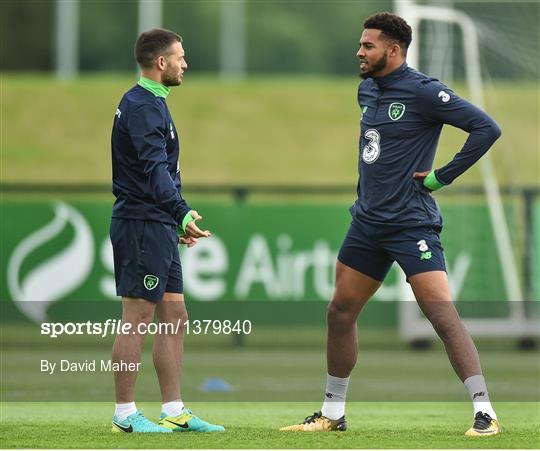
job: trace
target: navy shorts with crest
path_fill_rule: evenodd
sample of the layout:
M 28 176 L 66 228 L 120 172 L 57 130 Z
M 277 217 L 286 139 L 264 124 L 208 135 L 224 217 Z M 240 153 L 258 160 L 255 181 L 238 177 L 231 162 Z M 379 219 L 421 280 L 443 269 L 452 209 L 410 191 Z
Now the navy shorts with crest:
M 446 271 L 444 252 L 439 237 L 440 227 L 428 226 L 405 226 L 400 228 L 370 225 L 353 219 L 338 255 L 338 260 L 344 264 L 378 281 L 383 281 L 395 260 L 403 270 L 408 278 L 416 274 L 432 271 Z
M 179 241 L 175 226 L 159 222 L 130 219 L 111 218 L 110 235 L 113 250 L 115 275 L 117 295 L 124 297 L 142 298 L 154 302 L 161 301 L 165 292 L 183 293 L 183 280 L 178 248 Z

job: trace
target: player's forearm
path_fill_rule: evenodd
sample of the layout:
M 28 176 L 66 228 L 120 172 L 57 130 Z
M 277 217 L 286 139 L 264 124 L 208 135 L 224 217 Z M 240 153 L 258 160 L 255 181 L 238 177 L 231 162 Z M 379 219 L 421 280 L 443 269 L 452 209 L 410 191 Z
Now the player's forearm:
M 181 224 L 184 218 L 189 212 L 191 209 L 181 195 L 179 190 L 176 187 L 171 177 L 166 168 L 165 164 L 159 164 L 154 167 L 150 174 L 150 183 L 154 200 L 159 205 L 165 207 L 178 224 Z
M 482 126 L 472 130 L 462 149 L 456 154 L 451 162 L 441 168 L 435 170 L 435 175 L 438 181 L 445 185 L 451 184 L 454 180 L 466 171 L 484 155 L 501 135 L 501 128 L 493 121 L 491 120 Z

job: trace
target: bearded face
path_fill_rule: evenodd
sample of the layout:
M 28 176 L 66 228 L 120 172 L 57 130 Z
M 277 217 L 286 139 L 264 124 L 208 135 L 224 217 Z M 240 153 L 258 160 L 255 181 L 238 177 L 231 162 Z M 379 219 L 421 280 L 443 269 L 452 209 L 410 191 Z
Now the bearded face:
M 386 51 L 379 59 L 372 62 L 370 62 L 366 59 L 360 59 L 360 78 L 365 79 L 375 76 L 380 72 L 384 71 L 387 65 L 387 56 Z
M 166 66 L 162 73 L 162 84 L 169 87 L 180 85 L 182 83 L 183 75 L 187 67 L 187 63 L 185 60 L 185 55 L 183 47 L 180 42 L 175 42 L 171 47 L 170 53 L 165 58 Z

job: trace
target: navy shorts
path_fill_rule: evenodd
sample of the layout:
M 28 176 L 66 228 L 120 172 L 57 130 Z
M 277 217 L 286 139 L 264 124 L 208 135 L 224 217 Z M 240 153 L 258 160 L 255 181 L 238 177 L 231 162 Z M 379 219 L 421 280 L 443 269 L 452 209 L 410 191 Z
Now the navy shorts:
M 395 260 L 406 274 L 407 279 L 415 274 L 432 271 L 446 271 L 443 248 L 440 242 L 439 236 L 440 228 L 428 226 L 414 226 L 406 228 L 375 226 L 353 220 L 338 255 L 338 260 L 344 264 L 374 279 L 382 282 L 386 276 L 392 264 Z
M 164 292 L 183 293 L 183 280 L 178 248 L 179 241 L 175 226 L 159 222 L 139 220 L 112 218 L 110 229 L 110 235 L 113 251 L 117 296 L 141 298 L 154 302 L 162 300 Z

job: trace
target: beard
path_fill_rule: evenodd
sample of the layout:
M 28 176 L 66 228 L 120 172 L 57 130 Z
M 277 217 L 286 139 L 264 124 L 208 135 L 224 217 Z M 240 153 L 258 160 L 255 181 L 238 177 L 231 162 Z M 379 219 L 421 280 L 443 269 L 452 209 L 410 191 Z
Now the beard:
M 366 79 L 372 77 L 379 72 L 385 68 L 387 64 L 387 55 L 385 52 L 384 54 L 378 61 L 374 62 L 371 68 L 364 72 L 360 72 L 360 76 L 362 79 Z
M 165 71 L 162 76 L 162 84 L 168 87 L 177 86 L 181 85 L 181 79 L 178 73 L 171 71 Z

